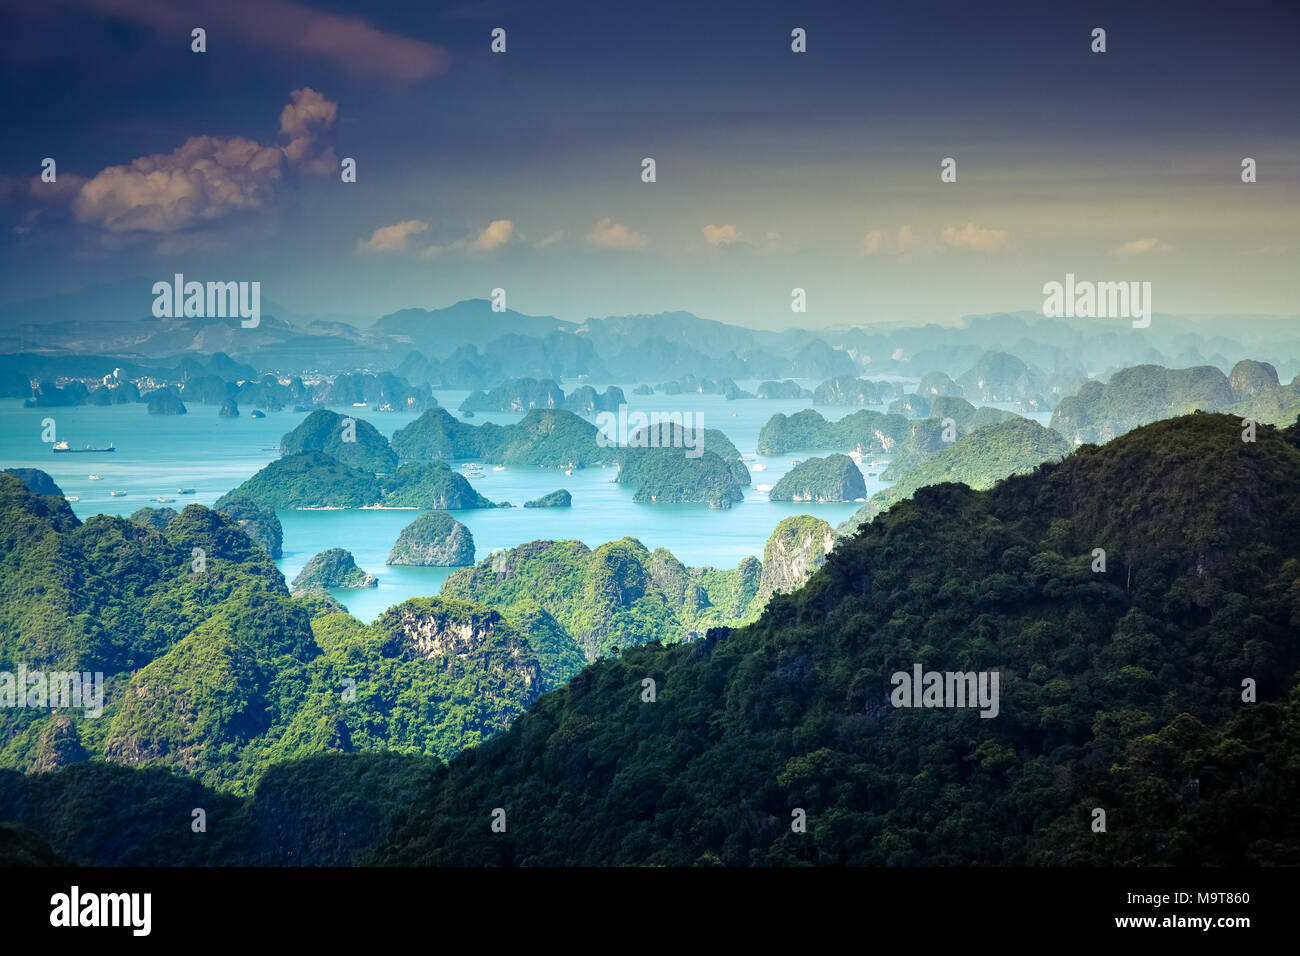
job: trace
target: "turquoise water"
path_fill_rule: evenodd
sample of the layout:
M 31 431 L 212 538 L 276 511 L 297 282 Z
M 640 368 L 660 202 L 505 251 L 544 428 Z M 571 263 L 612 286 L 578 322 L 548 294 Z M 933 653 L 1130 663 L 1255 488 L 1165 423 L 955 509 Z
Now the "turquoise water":
M 686 564 L 733 567 L 746 556 L 760 557 L 774 525 L 789 515 L 812 514 L 836 524 L 853 514 L 858 504 L 774 503 L 755 484 L 773 484 L 791 468 L 791 461 L 831 451 L 807 451 L 781 458 L 754 456 L 759 430 L 773 414 L 813 407 L 810 400 L 726 400 L 719 395 L 633 396 L 631 386 L 623 385 L 631 411 L 696 414 L 704 427 L 721 429 L 744 455 L 767 467 L 753 474 L 744 501 L 723 512 L 700 505 L 634 504 L 632 490 L 613 484 L 614 468 L 579 469 L 567 477 L 559 470 L 511 467 L 498 472 L 484 462 L 484 476 L 470 483 L 491 501 L 511 501 L 516 507 L 455 512 L 474 535 L 477 561 L 496 550 L 539 539 L 578 539 L 591 547 L 628 535 L 650 548 L 666 547 Z M 73 502 L 74 512 L 83 520 L 100 513 L 127 516 L 142 506 L 161 507 L 157 496 L 174 497 L 166 506 L 179 510 L 189 503 L 209 505 L 277 457 L 279 440 L 308 413 L 273 412 L 262 418 L 219 419 L 215 406 L 190 406 L 186 416 L 148 416 L 144 405 L 26 409 L 16 400 L 0 401 L 0 467 L 37 467 L 49 473 Z M 290 581 L 312 555 L 332 546 L 350 550 L 360 567 L 379 576 L 379 588 L 332 592 L 358 617 L 369 622 L 385 609 L 411 596 L 434 595 L 453 569 L 389 567 L 383 562 L 400 532 L 418 511 L 289 511 L 278 514 L 284 528 L 284 557 L 276 563 Z M 43 419 L 54 418 L 58 437 L 73 446 L 115 444 L 117 452 L 106 455 L 53 454 L 41 438 Z M 416 418 L 415 414 L 355 411 L 387 436 Z M 570 509 L 522 509 L 522 503 L 562 487 L 573 493 Z M 438 401 L 454 413 L 467 391 L 436 391 Z M 519 413 L 478 413 L 472 423 L 519 421 Z M 817 408 L 827 419 L 838 419 L 854 409 Z M 864 473 L 869 495 L 888 485 Z M 178 488 L 195 488 L 194 495 L 178 495 Z M 124 497 L 109 497 L 112 490 L 127 491 Z M 758 382 L 740 382 L 752 392 Z

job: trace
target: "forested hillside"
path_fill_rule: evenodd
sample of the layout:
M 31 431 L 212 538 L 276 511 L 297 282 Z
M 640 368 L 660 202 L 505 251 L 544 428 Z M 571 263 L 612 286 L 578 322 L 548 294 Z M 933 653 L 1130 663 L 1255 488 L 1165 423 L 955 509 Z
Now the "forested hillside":
M 326 756 L 269 770 L 256 795 L 238 804 L 166 775 L 83 765 L 36 777 L 0 774 L 0 818 L 27 828 L 15 838 L 28 854 L 49 851 L 76 860 L 287 862 L 364 861 L 411 864 L 1231 864 L 1300 863 L 1299 777 L 1293 769 L 1300 735 L 1300 428 L 1260 427 L 1257 442 L 1244 442 L 1237 417 L 1197 413 L 1147 426 L 981 492 L 950 484 L 924 488 L 841 543 L 802 589 L 774 597 L 756 623 L 684 644 L 630 648 L 584 669 L 571 683 L 535 701 L 509 729 L 437 768 L 426 758 Z M 1001 704 L 992 720 L 963 707 L 906 709 L 892 706 L 891 675 L 919 664 L 928 670 L 997 672 Z M 378 653 L 405 655 L 424 647 L 414 608 L 381 622 Z M 27 527 L 47 536 L 78 533 L 55 506 L 22 490 Z M 221 810 L 223 827 L 207 842 L 170 836 L 200 799 Z M 367 826 L 343 849 L 333 815 L 344 798 L 365 810 Z M 315 635 L 322 652 L 360 640 L 341 614 L 337 626 Z M 94 828 L 67 816 L 92 791 L 105 810 Z M 806 812 L 807 833 L 791 829 L 795 810 Z M 505 832 L 490 827 L 497 808 L 505 812 Z M 1096 810 L 1106 812 L 1106 831 L 1095 830 Z M 514 654 L 506 667 L 531 672 Z

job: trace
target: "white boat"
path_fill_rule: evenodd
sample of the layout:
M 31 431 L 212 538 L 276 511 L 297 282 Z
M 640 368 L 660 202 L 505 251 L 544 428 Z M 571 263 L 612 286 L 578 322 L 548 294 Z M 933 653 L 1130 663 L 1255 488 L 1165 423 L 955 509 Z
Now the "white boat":
M 161 503 L 167 503 L 174 502 L 175 499 L 173 497 L 163 496 L 158 496 L 155 500 Z
M 767 466 L 762 463 L 757 463 L 753 465 L 751 470 L 755 472 L 760 472 L 765 471 Z
M 572 473 L 572 469 L 565 469 L 564 474 L 567 476 L 571 476 L 573 472 Z
M 64 500 L 71 502 L 76 502 L 80 500 L 78 496 L 67 496 Z
M 121 497 L 126 495 L 128 493 L 124 490 L 115 490 L 110 492 L 110 497 Z
M 796 459 L 792 459 L 790 462 L 791 466 L 797 466 L 800 462 L 800 460 Z
M 359 402 L 355 403 L 352 403 L 352 407 L 357 408 L 363 408 L 367 407 L 367 403 L 363 402 Z
M 765 484 L 757 484 L 756 489 L 761 492 L 768 492 L 775 486 L 769 482 Z
M 91 474 L 88 476 L 88 480 L 102 480 L 102 476 L 95 474 Z
M 506 466 L 502 465 L 493 466 L 493 472 L 505 471 Z

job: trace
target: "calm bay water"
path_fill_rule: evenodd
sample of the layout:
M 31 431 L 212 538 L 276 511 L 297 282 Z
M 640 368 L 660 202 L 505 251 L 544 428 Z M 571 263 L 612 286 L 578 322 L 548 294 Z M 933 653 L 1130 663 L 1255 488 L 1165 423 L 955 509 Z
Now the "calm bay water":
M 560 470 L 510 467 L 498 472 L 484 462 L 484 476 L 470 482 L 491 501 L 509 501 L 517 507 L 454 512 L 474 536 L 478 561 L 494 550 L 540 539 L 579 539 L 590 547 L 631 535 L 649 548 L 666 547 L 686 564 L 733 568 L 746 556 L 758 557 L 777 522 L 790 515 L 813 514 L 835 525 L 851 515 L 859 504 L 775 503 L 754 486 L 773 484 L 791 468 L 791 460 L 829 453 L 828 449 L 775 458 L 754 455 L 759 431 L 773 414 L 813 407 L 810 400 L 726 400 L 719 395 L 636 396 L 624 385 L 631 411 L 693 413 L 705 427 L 721 429 L 744 455 L 766 469 L 754 472 L 744 501 L 723 512 L 700 505 L 634 504 L 632 490 L 613 484 L 614 468 L 582 468 L 567 476 Z M 215 406 L 191 405 L 185 416 L 148 416 L 144 405 L 24 409 L 19 400 L 0 401 L 0 467 L 37 467 L 49 473 L 73 502 L 73 511 L 83 520 L 100 513 L 128 516 L 142 506 L 161 507 L 159 495 L 176 499 L 166 505 L 179 510 L 189 503 L 209 505 L 277 457 L 279 440 L 308 414 L 282 410 L 254 420 L 247 409 L 236 419 L 219 419 Z M 284 558 L 276 563 L 290 581 L 314 554 L 334 546 L 351 551 L 360 567 L 379 576 L 379 588 L 332 592 L 357 617 L 367 621 L 407 597 L 436 594 L 453 569 L 390 567 L 383 562 L 402 529 L 418 511 L 282 511 Z M 41 439 L 42 419 L 54 418 L 58 437 L 74 447 L 114 443 L 118 451 L 110 455 L 53 454 Z M 388 437 L 418 416 L 414 414 L 337 408 L 366 419 Z M 572 492 L 573 506 L 567 509 L 523 509 L 523 503 L 559 488 Z M 455 414 L 467 391 L 436 391 L 438 401 Z M 512 423 L 523 417 L 515 413 L 478 413 L 470 422 Z M 854 409 L 817 408 L 826 418 L 836 420 Z M 869 495 L 888 485 L 864 473 Z M 180 488 L 195 488 L 195 495 L 177 494 Z M 110 497 L 112 490 L 126 490 L 126 496 Z M 752 392 L 758 382 L 740 382 Z

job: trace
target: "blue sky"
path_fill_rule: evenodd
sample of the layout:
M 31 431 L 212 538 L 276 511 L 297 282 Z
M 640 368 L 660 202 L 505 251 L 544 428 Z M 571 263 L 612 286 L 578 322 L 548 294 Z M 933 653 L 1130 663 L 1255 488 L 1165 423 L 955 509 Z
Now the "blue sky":
M 1152 281 L 1157 312 L 1297 313 L 1299 22 L 1295 4 L 653 3 L 304 4 L 287 0 L 52 0 L 38 6 L 1 0 L 0 88 L 5 134 L 0 140 L 0 302 L 140 278 L 144 310 L 151 282 L 180 271 L 196 279 L 261 280 L 264 296 L 302 313 L 369 318 L 406 306 L 436 307 L 505 287 L 511 308 L 566 318 L 679 309 L 755 327 L 953 320 L 961 314 L 1041 307 L 1043 283 L 1064 277 Z M 58 162 L 59 183 L 32 182 L 47 155 Z M 790 289 L 807 289 L 808 314 L 791 315 Z M 339 158 L 356 158 L 358 182 L 339 182 Z M 1256 158 L 1259 182 L 1240 183 L 1240 160 Z M 942 158 L 957 158 L 957 183 L 939 182 Z M 207 29 L 207 53 L 190 52 L 190 29 Z M 790 30 L 806 28 L 808 53 L 791 53 Z M 489 52 L 492 28 L 507 30 L 507 53 Z M 1090 52 L 1092 28 L 1107 29 L 1107 53 Z M 640 182 L 644 156 L 656 158 L 658 182 Z

